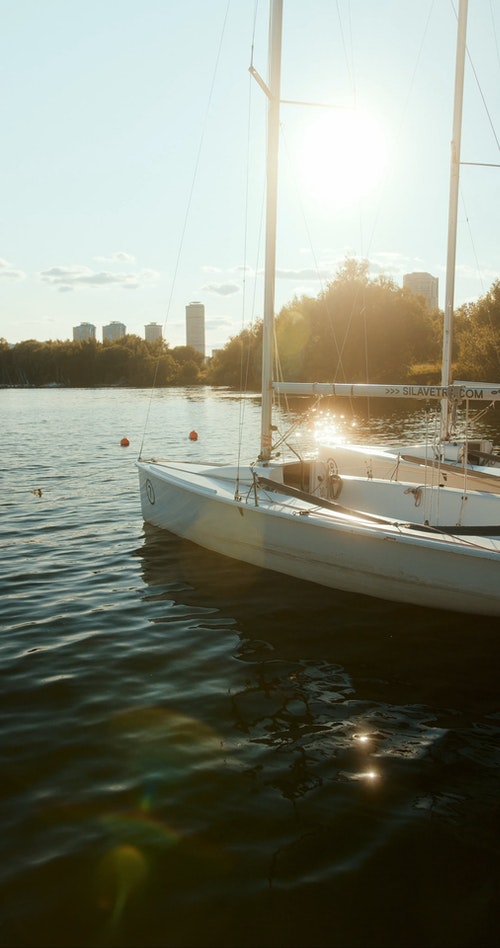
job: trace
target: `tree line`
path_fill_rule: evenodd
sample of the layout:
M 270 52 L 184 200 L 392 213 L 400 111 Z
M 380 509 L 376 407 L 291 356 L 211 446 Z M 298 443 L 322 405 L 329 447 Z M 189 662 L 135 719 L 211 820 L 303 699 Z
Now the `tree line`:
M 389 383 L 394 382 L 416 382 L 429 385 L 440 381 L 443 313 L 429 309 L 424 298 L 396 285 L 388 276 L 368 278 L 369 262 L 346 259 L 331 283 L 316 297 L 294 298 L 276 317 L 276 332 L 280 375 L 285 380 Z M 207 360 L 191 346 L 172 347 L 164 341 L 147 342 L 131 333 L 112 343 L 56 341 L 42 342 L 30 340 L 11 346 L 0 340 L 0 385 L 128 386 L 139 387 L 209 384 L 254 390 L 260 390 L 262 346 L 262 321 L 258 321 L 251 327 L 243 330 Z M 500 281 L 495 281 L 489 291 L 476 302 L 460 307 L 455 314 L 453 349 L 453 377 L 482 381 L 496 381 L 499 375 L 500 303 Z
M 164 341 L 147 342 L 134 334 L 127 334 L 117 341 L 101 343 L 94 341 L 53 341 L 43 342 L 27 340 L 10 347 L 4 340 L 0 340 L 0 385 L 5 386 L 40 386 L 57 385 L 71 387 L 104 387 L 108 386 L 139 387 L 184 385 L 199 384 L 204 378 L 204 357 L 191 347 L 182 346 L 171 349 Z
M 443 313 L 437 309 L 430 310 L 424 297 L 400 287 L 388 276 L 368 277 L 369 262 L 347 258 L 330 284 L 315 298 L 304 296 L 294 299 L 282 309 L 276 320 L 276 334 L 280 376 L 287 381 L 402 383 L 437 384 L 441 379 L 441 357 L 443 330 Z M 461 307 L 455 312 L 452 356 L 454 377 L 482 381 L 497 381 L 500 374 L 500 281 L 495 281 L 489 291 L 476 302 Z M 232 338 L 225 347 L 214 355 L 209 371 L 211 384 L 259 389 L 261 373 L 262 327 L 260 322 Z

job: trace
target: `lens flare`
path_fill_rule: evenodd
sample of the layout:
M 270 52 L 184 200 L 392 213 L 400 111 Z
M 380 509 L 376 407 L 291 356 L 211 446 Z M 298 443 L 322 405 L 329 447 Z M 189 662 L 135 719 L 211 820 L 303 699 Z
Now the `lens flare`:
M 111 925 L 117 925 L 129 900 L 145 881 L 148 874 L 148 863 L 142 852 L 134 846 L 127 844 L 114 847 L 103 857 L 98 870 L 98 901 L 101 908 L 111 912 Z

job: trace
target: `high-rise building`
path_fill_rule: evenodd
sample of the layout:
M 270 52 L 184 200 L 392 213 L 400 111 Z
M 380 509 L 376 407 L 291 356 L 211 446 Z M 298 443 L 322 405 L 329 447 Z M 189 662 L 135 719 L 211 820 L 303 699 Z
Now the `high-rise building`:
M 95 340 L 96 334 L 96 329 L 95 325 L 88 323 L 82 322 L 79 326 L 73 327 L 73 341 L 84 341 Z
M 205 357 L 205 308 L 203 304 L 199 302 L 192 302 L 186 306 L 186 345 L 191 346 Z
M 162 325 L 152 322 L 145 326 L 145 341 L 151 342 L 162 339 Z
M 439 283 L 438 278 L 434 277 L 426 272 L 415 272 L 403 275 L 403 287 L 407 287 L 414 293 L 424 296 L 430 309 L 434 309 L 438 308 L 438 291 Z
M 103 327 L 103 342 L 107 341 L 112 342 L 122 338 L 126 333 L 126 326 L 120 322 L 116 321 L 112 321 L 111 323 Z

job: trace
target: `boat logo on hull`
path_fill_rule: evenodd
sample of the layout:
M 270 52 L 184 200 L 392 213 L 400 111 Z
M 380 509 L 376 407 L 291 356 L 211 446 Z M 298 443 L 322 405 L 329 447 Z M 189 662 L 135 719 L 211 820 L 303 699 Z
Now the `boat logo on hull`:
M 146 481 L 146 492 L 149 502 L 153 505 L 155 502 L 155 494 L 153 484 L 148 478 Z

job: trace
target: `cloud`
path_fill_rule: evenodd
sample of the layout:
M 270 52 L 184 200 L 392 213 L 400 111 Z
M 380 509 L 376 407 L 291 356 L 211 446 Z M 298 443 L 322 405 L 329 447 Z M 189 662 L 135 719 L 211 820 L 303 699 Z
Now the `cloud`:
M 308 268 L 294 269 L 277 269 L 276 274 L 276 279 L 295 281 L 318 282 L 332 279 L 333 272 L 331 268 L 323 266 L 321 269 Z M 225 282 L 211 282 L 204 285 L 201 290 L 220 296 L 230 296 L 240 292 L 242 287 L 238 284 L 230 281 Z M 253 271 L 248 267 L 235 267 L 232 272 L 252 275 Z M 204 271 L 217 272 L 214 268 L 204 267 Z
M 222 330 L 233 329 L 233 324 L 232 320 L 227 317 L 223 316 L 216 316 L 206 320 L 206 329 L 213 332 Z
M 232 271 L 233 272 L 237 273 L 250 274 L 250 275 L 254 274 L 254 272 L 253 268 L 248 265 L 239 265 L 235 267 L 234 267 Z
M 410 260 L 398 252 L 388 251 L 373 254 L 369 260 L 369 268 L 371 274 L 380 274 L 392 276 L 399 275 L 415 270 L 422 270 L 422 261 L 414 260 Z
M 248 265 L 240 264 L 242 265 L 237 265 L 226 270 L 229 274 L 253 274 L 254 272 L 253 268 Z M 220 274 L 224 272 L 222 268 L 211 265 L 203 265 L 201 269 L 203 273 L 212 274 Z
M 305 268 L 301 269 L 278 269 L 276 272 L 276 277 L 280 279 L 293 280 L 299 280 L 314 281 L 331 279 L 332 273 L 330 269 L 322 269 Z
M 135 263 L 135 257 L 132 255 L 124 251 L 118 251 L 111 254 L 111 256 L 97 256 L 92 258 L 98 262 L 107 262 L 111 263 L 115 262 L 128 263 Z
M 40 273 L 41 280 L 62 292 L 89 286 L 95 288 L 111 286 L 118 286 L 124 289 L 137 289 L 142 285 L 154 282 L 158 274 L 154 270 L 146 269 L 133 273 L 114 272 L 107 270 L 96 271 L 84 266 L 72 265 L 74 266 L 55 266 Z
M 159 275 L 157 271 L 152 269 L 145 268 L 140 271 L 138 275 L 142 283 L 143 282 L 154 282 L 158 279 Z
M 240 292 L 240 287 L 234 283 L 210 283 L 202 286 L 202 290 L 222 296 L 229 296 Z
M 7 279 L 16 280 L 20 280 L 25 279 L 26 274 L 22 271 L 14 268 L 6 259 L 0 258 L 0 278 Z

